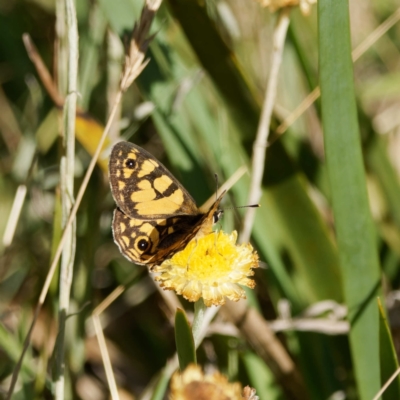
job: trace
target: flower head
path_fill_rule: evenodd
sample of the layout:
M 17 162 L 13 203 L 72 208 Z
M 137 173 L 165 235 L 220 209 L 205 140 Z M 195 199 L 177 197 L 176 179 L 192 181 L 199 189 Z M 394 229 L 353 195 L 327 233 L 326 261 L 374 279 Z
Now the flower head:
M 210 375 L 204 375 L 200 367 L 191 363 L 181 374 L 177 372 L 172 376 L 171 383 L 170 400 L 242 400 L 241 390 L 241 386 L 239 382 L 229 383 L 226 377 L 219 373 L 218 371 Z
M 193 239 L 184 250 L 175 254 L 172 258 L 165 261 L 153 270 L 159 274 L 155 278 L 164 289 L 174 290 L 190 301 L 197 301 L 201 296 L 206 306 L 225 304 L 225 298 L 235 301 L 245 297 L 245 292 L 239 285 L 255 288 L 255 281 L 247 277 L 254 275 L 252 268 L 258 267 L 258 256 L 250 244 L 236 245 L 237 231 L 228 234 L 221 231 L 211 233 L 200 238 Z
M 246 386 L 243 390 L 243 395 L 242 399 L 245 400 L 259 400 L 259 396 L 256 395 L 256 390 L 253 388 L 249 386 Z

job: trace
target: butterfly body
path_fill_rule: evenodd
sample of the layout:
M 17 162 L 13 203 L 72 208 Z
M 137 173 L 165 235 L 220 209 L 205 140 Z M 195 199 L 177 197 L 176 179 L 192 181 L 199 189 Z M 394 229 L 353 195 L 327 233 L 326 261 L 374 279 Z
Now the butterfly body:
M 186 246 L 189 241 L 196 237 L 210 233 L 213 225 L 219 218 L 222 212 L 219 208 L 224 193 L 220 196 L 207 212 L 203 213 L 198 208 L 193 198 L 172 174 L 153 156 L 145 150 L 138 146 L 128 142 L 119 142 L 112 149 L 109 165 L 109 174 L 112 193 L 118 207 L 114 212 L 112 227 L 114 239 L 122 254 L 132 262 L 151 267 L 158 265 Z

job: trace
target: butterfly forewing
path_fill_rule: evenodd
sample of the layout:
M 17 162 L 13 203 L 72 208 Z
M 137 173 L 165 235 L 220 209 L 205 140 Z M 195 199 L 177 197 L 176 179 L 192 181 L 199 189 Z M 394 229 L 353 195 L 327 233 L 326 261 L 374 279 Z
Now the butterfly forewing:
M 193 198 L 168 170 L 154 157 L 143 149 L 131 143 L 125 142 L 119 142 L 112 149 L 109 165 L 109 172 L 112 194 L 119 208 L 129 217 L 143 219 L 156 219 L 167 218 L 172 215 L 191 215 L 200 213 Z

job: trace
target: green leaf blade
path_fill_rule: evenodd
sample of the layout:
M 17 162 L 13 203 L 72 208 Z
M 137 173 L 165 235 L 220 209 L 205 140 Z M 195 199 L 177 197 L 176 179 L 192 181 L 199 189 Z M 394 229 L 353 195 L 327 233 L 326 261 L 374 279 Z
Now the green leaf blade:
M 345 299 L 348 307 L 351 326 L 350 337 L 351 350 L 360 399 L 371 399 L 378 392 L 380 385 L 379 354 L 379 317 L 377 308 L 374 300 L 379 291 L 380 283 L 379 263 L 373 222 L 370 213 L 363 162 L 354 91 L 353 70 L 351 55 L 348 2 L 343 0 L 333 2 L 319 1 L 319 35 L 321 100 L 327 168 L 331 187 L 332 199 Z
M 177 309 L 175 317 L 175 336 L 176 346 L 179 362 L 181 372 L 186 368 L 189 364 L 197 362 L 196 357 L 195 345 L 190 324 L 189 323 L 183 310 Z

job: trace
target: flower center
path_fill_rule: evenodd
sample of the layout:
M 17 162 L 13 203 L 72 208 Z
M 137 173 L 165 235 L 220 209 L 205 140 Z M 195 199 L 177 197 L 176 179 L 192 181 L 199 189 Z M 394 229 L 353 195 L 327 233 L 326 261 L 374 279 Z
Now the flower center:
M 185 249 L 183 257 L 179 261 L 180 266 L 186 268 L 186 278 L 189 280 L 208 280 L 217 281 L 228 276 L 232 269 L 231 262 L 232 249 L 230 249 L 229 243 L 223 243 L 216 241 L 215 234 L 211 234 L 206 237 L 198 241 L 194 241 Z

